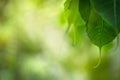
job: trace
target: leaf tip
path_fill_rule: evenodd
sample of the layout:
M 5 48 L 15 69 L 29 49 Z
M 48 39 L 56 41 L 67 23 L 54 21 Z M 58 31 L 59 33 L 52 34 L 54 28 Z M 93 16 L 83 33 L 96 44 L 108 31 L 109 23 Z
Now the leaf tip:
M 101 62 L 101 53 L 102 47 L 99 47 L 99 60 L 95 66 L 93 67 L 94 69 L 98 68 Z

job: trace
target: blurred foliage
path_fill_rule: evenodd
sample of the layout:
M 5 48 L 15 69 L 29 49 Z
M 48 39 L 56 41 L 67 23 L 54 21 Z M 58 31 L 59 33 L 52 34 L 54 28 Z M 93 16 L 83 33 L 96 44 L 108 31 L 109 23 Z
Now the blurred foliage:
M 76 6 L 77 6 L 75 1 L 74 6 L 75 7 L 69 7 L 69 9 L 71 9 L 76 12 L 73 12 L 65 11 L 71 15 L 69 15 L 64 14 L 64 6 L 65 0 L 0 0 L 0 80 L 120 80 L 120 67 L 119 63 L 120 59 L 119 50 L 114 50 L 115 42 L 110 44 L 106 45 L 102 51 L 103 55 L 102 56 L 102 61 L 99 67 L 95 69 L 93 67 L 97 62 L 99 57 L 98 53 L 99 51 L 97 47 L 90 43 L 90 42 L 85 31 L 85 23 L 84 21 L 78 13 L 79 12 L 72 9 L 77 9 Z M 70 16 L 74 17 L 69 21 L 77 24 L 72 24 L 69 30 L 69 34 L 65 34 L 66 28 L 69 24 L 66 19 Z M 72 15 L 72 14 L 76 13 L 79 17 L 74 16 Z

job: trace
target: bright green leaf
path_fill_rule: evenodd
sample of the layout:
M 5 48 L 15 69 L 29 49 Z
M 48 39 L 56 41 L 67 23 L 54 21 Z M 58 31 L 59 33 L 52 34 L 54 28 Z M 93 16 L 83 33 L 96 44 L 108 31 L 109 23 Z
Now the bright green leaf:
M 75 22 L 77 18 L 79 15 L 79 7 L 78 9 L 79 2 L 78 4 L 79 0 L 66 0 L 65 5 L 64 3 L 65 9 L 65 16 L 67 16 L 68 22 L 68 24 L 75 24 Z
M 64 3 L 65 9 L 65 15 L 67 18 L 68 24 L 68 28 L 66 32 L 68 32 L 71 26 L 73 26 L 73 31 L 71 31 L 70 35 L 71 33 L 71 37 L 73 41 L 72 41 L 74 45 L 78 43 L 79 43 L 81 34 L 78 34 L 82 32 L 80 30 L 84 30 L 82 29 L 84 28 L 80 27 L 84 25 L 84 22 L 80 15 L 79 10 L 79 0 L 66 0 L 65 5 Z M 78 29 L 79 28 L 79 31 Z

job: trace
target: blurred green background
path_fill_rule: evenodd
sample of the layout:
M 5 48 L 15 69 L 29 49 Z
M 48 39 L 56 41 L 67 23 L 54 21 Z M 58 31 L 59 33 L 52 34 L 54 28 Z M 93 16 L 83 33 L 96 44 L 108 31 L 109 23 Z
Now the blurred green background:
M 102 51 L 102 59 L 101 63 L 97 68 L 93 68 L 97 63 L 99 59 L 99 48 L 92 44 L 91 43 L 86 34 L 85 29 L 84 23 L 81 18 L 80 26 L 76 28 L 75 32 L 71 28 L 68 34 L 65 34 L 68 24 L 65 17 L 64 12 L 64 4 L 65 0 L 0 0 L 0 80 L 120 80 L 120 60 L 119 49 L 119 45 L 117 49 L 114 48 L 116 45 L 115 41 L 105 46 Z

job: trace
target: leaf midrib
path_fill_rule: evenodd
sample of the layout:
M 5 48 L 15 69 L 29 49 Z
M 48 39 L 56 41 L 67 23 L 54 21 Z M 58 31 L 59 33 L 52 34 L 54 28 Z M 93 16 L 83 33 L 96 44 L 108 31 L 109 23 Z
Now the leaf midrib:
M 115 27 L 117 27 L 117 12 L 116 8 L 117 10 L 116 4 L 116 0 L 112 0 L 114 1 L 113 6 L 114 4 L 114 15 Z

